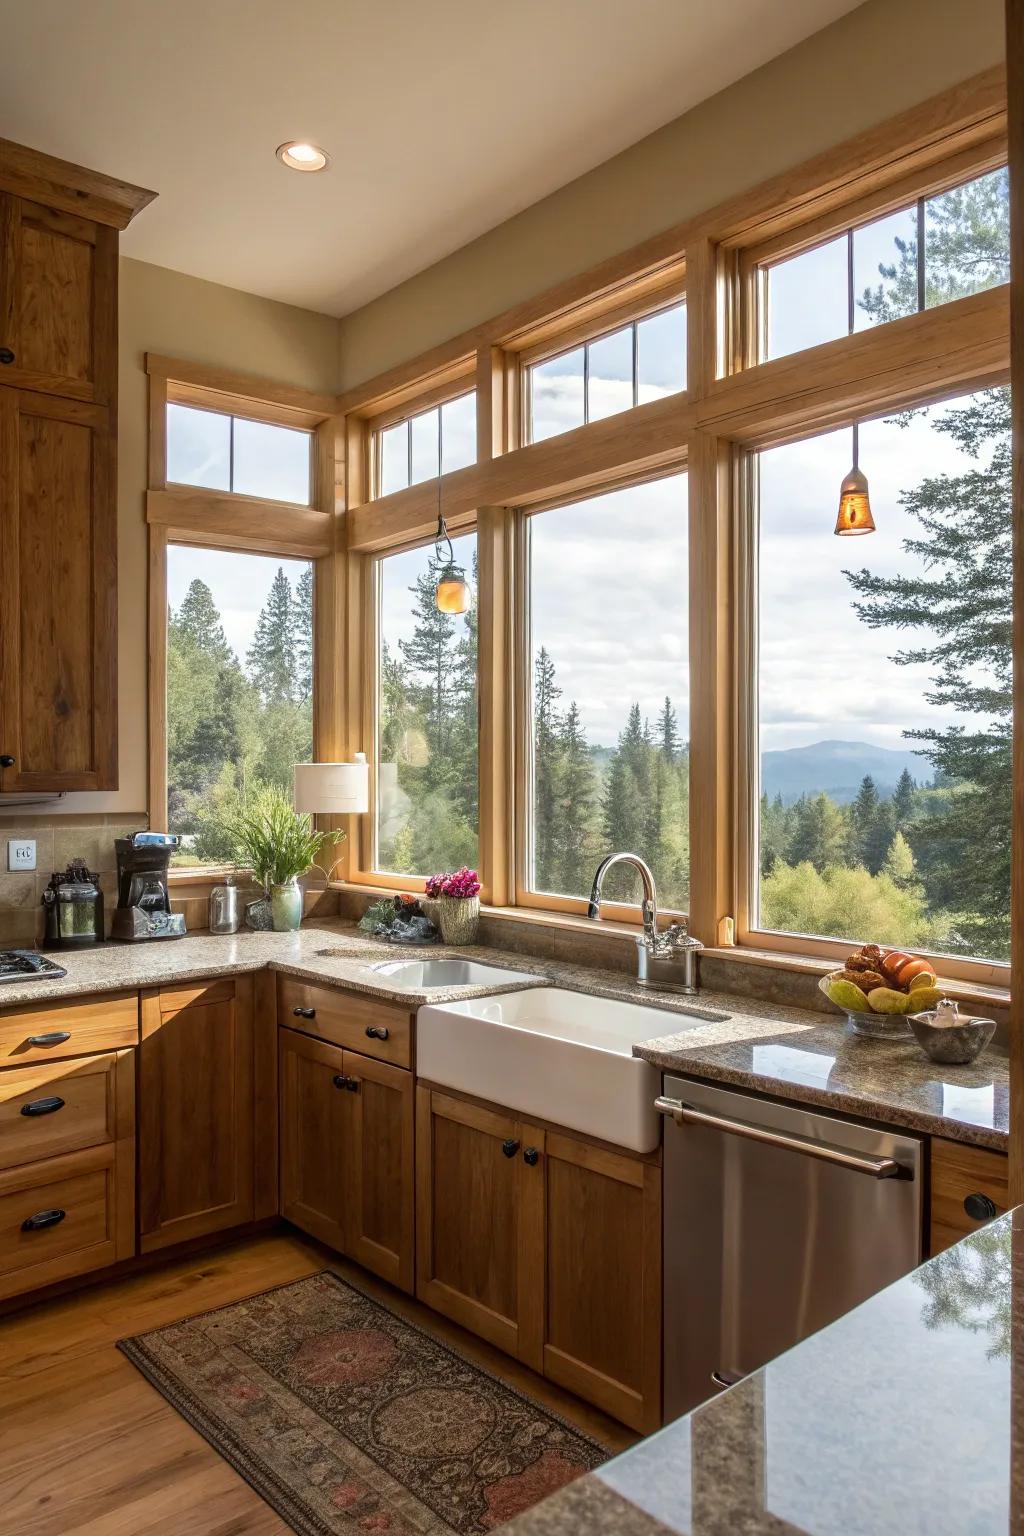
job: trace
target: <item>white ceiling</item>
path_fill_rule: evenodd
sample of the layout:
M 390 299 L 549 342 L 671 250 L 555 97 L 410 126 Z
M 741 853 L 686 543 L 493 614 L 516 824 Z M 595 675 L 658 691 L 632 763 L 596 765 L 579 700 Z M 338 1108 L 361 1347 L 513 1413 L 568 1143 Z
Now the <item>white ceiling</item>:
M 849 10 L 852 0 L 359 0 L 0 0 L 0 135 L 148 187 L 160 193 L 122 238 L 126 255 L 337 316 L 378 295 L 611 156 Z M 286 171 L 273 156 L 278 143 L 311 138 L 333 156 L 331 168 L 320 176 Z

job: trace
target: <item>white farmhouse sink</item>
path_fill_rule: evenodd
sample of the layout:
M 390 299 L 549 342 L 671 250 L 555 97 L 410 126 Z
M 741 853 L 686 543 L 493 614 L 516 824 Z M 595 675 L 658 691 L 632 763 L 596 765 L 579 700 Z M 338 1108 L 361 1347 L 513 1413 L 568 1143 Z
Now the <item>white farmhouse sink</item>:
M 417 991 L 441 988 L 490 985 L 494 986 L 514 984 L 518 982 L 539 982 L 545 979 L 534 974 L 488 965 L 474 960 L 458 957 L 374 963 L 367 968 L 384 977 L 396 987 Z
M 554 987 L 542 987 L 514 994 L 420 1007 L 417 1016 L 417 1075 L 440 1086 L 455 1088 L 527 1115 L 588 1134 L 639 1152 L 649 1152 L 659 1144 L 659 1118 L 653 1106 L 661 1083 L 659 1070 L 630 1054 L 634 1043 L 701 1026 L 709 1016 L 648 1007 L 576 993 Z

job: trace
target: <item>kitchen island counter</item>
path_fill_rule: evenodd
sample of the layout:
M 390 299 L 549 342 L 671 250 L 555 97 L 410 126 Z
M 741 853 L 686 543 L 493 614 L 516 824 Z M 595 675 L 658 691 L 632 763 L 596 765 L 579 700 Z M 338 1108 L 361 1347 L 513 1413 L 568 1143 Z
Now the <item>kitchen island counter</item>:
M 932 1536 L 1003 1536 L 1017 1528 L 1024 1499 L 1024 1400 L 1017 1380 L 1024 1355 L 1024 1207 L 1019 1207 L 924 1265 L 728 1390 L 504 1527 L 509 1536 L 745 1536 L 852 1536 L 907 1536 L 912 1531 Z

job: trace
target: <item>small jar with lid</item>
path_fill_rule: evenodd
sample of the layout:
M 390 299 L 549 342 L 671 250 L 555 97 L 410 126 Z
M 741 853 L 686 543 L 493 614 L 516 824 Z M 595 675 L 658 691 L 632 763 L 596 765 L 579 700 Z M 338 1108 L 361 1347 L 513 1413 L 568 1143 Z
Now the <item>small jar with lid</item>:
M 240 925 L 241 915 L 238 889 L 234 882 L 234 877 L 229 875 L 223 883 L 212 888 L 209 898 L 209 929 L 212 934 L 237 934 Z

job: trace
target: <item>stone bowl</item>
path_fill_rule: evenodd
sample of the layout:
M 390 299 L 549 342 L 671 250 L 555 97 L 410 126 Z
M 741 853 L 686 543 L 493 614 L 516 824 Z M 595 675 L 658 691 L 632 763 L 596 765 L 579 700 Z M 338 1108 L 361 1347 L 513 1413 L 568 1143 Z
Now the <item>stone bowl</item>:
M 948 1065 L 962 1065 L 972 1063 L 989 1043 L 996 1029 L 995 1020 L 968 1017 L 953 1025 L 936 1026 L 934 1011 L 908 1015 L 907 1020 L 918 1044 L 933 1062 Z

